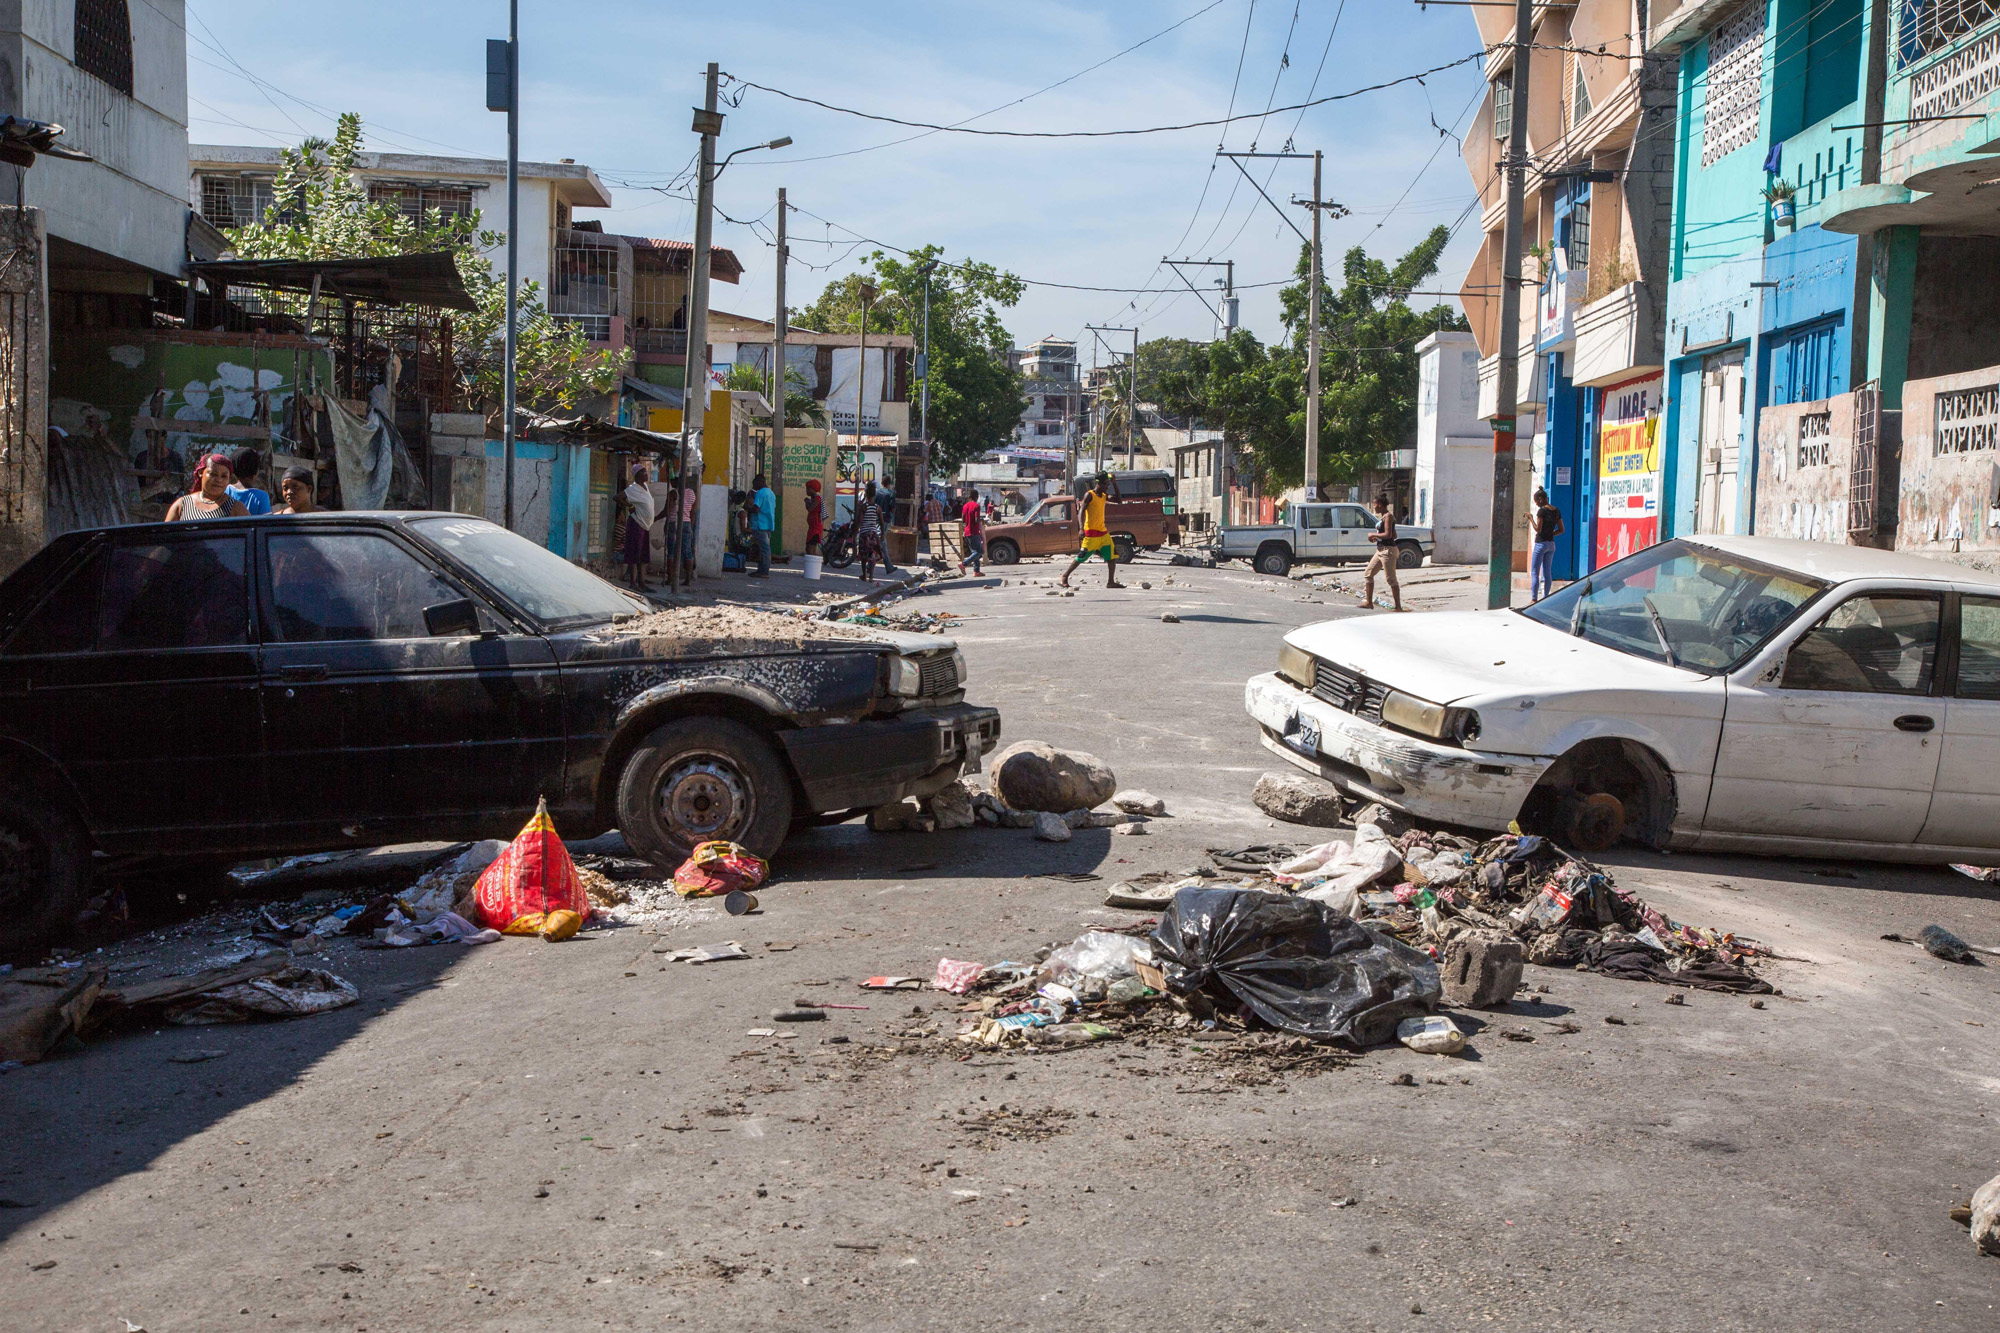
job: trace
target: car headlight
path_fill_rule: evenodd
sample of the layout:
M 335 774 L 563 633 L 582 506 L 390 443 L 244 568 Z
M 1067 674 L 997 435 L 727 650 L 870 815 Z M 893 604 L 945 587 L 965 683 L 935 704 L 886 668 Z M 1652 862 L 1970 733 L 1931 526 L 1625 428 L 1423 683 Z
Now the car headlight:
M 1303 689 L 1311 690 L 1314 684 L 1315 660 L 1312 654 L 1285 642 L 1280 648 L 1278 668 L 1279 675 Z
M 1391 689 L 1384 698 L 1381 707 L 1381 715 L 1384 723 L 1418 734 L 1435 738 L 1443 738 L 1446 708 Z
M 1479 716 L 1475 710 L 1454 707 L 1447 709 L 1444 725 L 1446 736 L 1457 741 L 1461 746 L 1470 746 L 1480 736 L 1481 724 Z
M 889 658 L 888 687 L 891 694 L 906 697 L 917 697 L 921 691 L 921 671 L 917 662 L 909 657 L 897 656 Z
M 960 685 L 965 684 L 969 678 L 969 669 L 962 650 L 953 650 L 952 659 L 956 682 Z

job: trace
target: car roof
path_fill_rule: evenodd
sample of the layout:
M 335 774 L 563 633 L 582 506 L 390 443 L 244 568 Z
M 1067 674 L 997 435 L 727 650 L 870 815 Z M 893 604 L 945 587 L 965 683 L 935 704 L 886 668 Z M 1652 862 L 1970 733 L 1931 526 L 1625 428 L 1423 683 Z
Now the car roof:
M 1975 583 L 2000 590 L 2000 575 L 1956 563 L 1900 552 L 1833 543 L 1770 537 L 1703 534 L 1684 536 L 1682 540 L 1832 582 L 1879 578 L 1937 582 Z
M 286 524 L 364 520 L 368 521 L 402 523 L 416 519 L 439 517 L 461 518 L 488 523 L 482 516 L 461 515 L 448 511 L 368 511 L 322 510 L 303 515 L 274 513 L 233 518 L 221 517 L 183 521 L 117 525 L 78 530 L 63 536 L 74 537 L 79 534 L 167 531 L 179 532 L 204 528 L 222 528 L 229 525 L 254 524 L 282 525 Z

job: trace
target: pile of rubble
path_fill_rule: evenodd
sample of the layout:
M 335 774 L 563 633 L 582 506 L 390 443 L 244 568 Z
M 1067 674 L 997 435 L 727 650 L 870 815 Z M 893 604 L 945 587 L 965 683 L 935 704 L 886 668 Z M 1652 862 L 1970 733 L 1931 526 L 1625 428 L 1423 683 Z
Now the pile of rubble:
M 1119 791 L 1112 771 L 1094 756 L 1082 752 L 1061 750 L 1044 742 L 1031 740 L 1015 743 L 993 759 L 991 791 L 982 790 L 962 779 L 921 800 L 907 799 L 879 807 L 869 815 L 869 827 L 876 832 L 934 831 L 977 827 L 1031 829 L 1042 841 L 1065 842 L 1080 828 L 1107 828 L 1124 835 L 1144 835 L 1149 819 L 1166 814 L 1165 802 L 1147 791 Z

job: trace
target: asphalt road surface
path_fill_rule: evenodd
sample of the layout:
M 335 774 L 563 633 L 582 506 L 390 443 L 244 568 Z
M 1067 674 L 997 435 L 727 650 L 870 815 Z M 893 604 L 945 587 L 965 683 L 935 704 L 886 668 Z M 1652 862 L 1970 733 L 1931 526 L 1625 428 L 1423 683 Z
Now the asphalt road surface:
M 978 1054 L 908 1033 L 957 1026 L 951 996 L 858 991 L 870 974 L 931 974 L 940 956 L 995 962 L 1130 915 L 1098 905 L 1112 878 L 1195 863 L 1205 848 L 1314 837 L 1269 823 L 1248 802 L 1256 774 L 1273 767 L 1241 710 L 1242 681 L 1270 666 L 1287 627 L 1347 611 L 1333 595 L 1240 572 L 1138 566 L 1153 589 L 1107 592 L 1093 569 L 1070 599 L 1019 582 L 1056 571 L 1020 566 L 912 603 L 962 612 L 973 699 L 1003 708 L 1007 735 L 1088 749 L 1171 807 L 1144 838 L 1091 831 L 1054 846 L 1018 830 L 872 835 L 857 825 L 813 831 L 788 845 L 760 915 L 538 943 L 341 953 L 331 965 L 362 987 L 362 1004 L 315 1018 L 241 1028 L 176 1028 L 112 1038 L 0 1078 L 0 1325 L 19 1330 L 434 1329 L 1189 1329 L 1982 1329 L 2000 1328 L 2000 1259 L 1981 1258 L 1946 1211 L 2000 1169 L 2000 969 L 1946 964 L 1878 936 L 1940 921 L 1976 943 L 2000 943 L 1995 890 L 1947 871 L 1620 852 L 1614 872 L 1673 916 L 1751 934 L 1793 959 L 1766 969 L 1784 993 L 1765 1002 L 1697 992 L 1675 1007 L 1663 987 L 1531 967 L 1532 1002 L 1467 1020 L 1479 1032 L 1459 1059 L 1385 1048 L 1330 1067 L 1256 1065 L 1177 1035 L 1042 1055 Z M 747 1035 L 797 996 L 868 1005 L 779 1038 Z M 752 959 L 692 967 L 653 950 L 739 939 Z M 1027 877 L 1044 870 L 1098 872 L 1104 884 Z

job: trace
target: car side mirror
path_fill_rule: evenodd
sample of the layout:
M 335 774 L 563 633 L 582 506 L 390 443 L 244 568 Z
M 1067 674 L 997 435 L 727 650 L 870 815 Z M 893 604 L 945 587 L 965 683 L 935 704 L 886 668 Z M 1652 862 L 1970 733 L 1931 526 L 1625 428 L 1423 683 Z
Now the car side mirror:
M 424 608 L 423 614 L 428 634 L 433 637 L 477 636 L 480 631 L 479 613 L 476 603 L 469 599 L 459 599 Z

